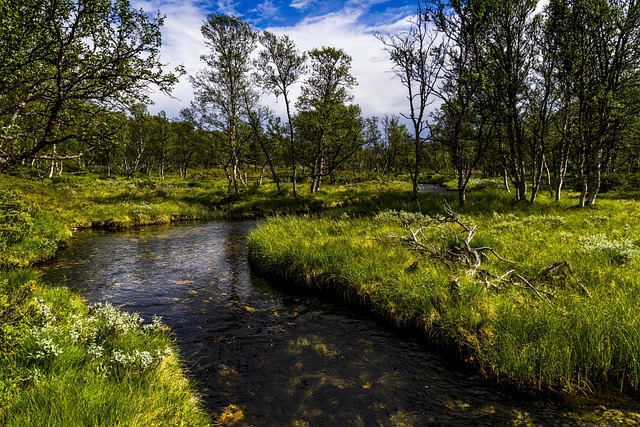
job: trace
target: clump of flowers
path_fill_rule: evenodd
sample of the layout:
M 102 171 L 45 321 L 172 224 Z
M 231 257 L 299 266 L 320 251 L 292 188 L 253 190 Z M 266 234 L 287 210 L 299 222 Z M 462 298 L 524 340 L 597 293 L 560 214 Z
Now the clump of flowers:
M 33 302 L 36 321 L 30 330 L 27 349 L 29 358 L 34 361 L 39 361 L 39 367 L 43 363 L 54 359 L 64 353 L 64 345 L 80 347 L 84 350 L 86 362 L 95 364 L 97 372 L 101 375 L 139 373 L 152 369 L 168 357 L 173 356 L 173 351 L 170 347 L 153 349 L 153 335 L 169 329 L 162 323 L 161 317 L 155 315 L 151 323 L 144 324 L 144 320 L 136 313 L 131 314 L 117 309 L 109 303 L 99 303 L 91 305 L 87 314 L 72 314 L 66 319 L 60 319 L 54 314 L 54 310 L 40 298 L 34 298 Z M 121 349 L 123 342 L 135 342 L 144 343 L 145 349 Z M 132 340 L 121 340 L 125 336 L 129 336 Z
M 63 353 L 62 348 L 51 338 L 40 338 L 36 340 L 36 348 L 34 352 L 29 354 L 31 358 L 37 360 L 42 360 L 47 359 L 52 357 L 56 357 Z
M 600 254 L 618 265 L 622 265 L 626 264 L 635 258 L 638 254 L 639 250 L 635 243 L 630 239 L 627 238 L 621 241 L 610 240 L 606 235 L 602 234 L 591 235 L 580 239 L 584 251 L 588 253 L 595 253 Z

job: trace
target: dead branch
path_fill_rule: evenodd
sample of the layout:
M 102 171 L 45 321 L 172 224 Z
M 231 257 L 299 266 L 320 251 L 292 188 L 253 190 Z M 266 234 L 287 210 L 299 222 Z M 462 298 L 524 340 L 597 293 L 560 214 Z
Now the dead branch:
M 472 241 L 476 234 L 476 225 L 468 225 L 456 214 L 445 198 L 444 203 L 444 216 L 432 217 L 416 229 L 412 228 L 409 221 L 404 221 L 404 227 L 409 233 L 403 239 L 410 242 L 410 249 L 444 260 L 449 260 L 453 259 L 464 263 L 469 266 L 467 273 L 469 277 L 483 276 L 486 285 L 499 290 L 499 283 L 504 283 L 519 286 L 518 281 L 536 294 L 538 298 L 550 304 L 549 297 L 555 297 L 554 295 L 538 288 L 520 274 L 514 268 L 501 275 L 496 275 L 482 268 L 482 256 L 491 253 L 500 261 L 512 265 L 519 265 L 514 261 L 510 261 L 502 256 L 493 248 L 488 246 L 474 247 Z M 456 246 L 452 248 L 438 248 L 425 234 L 426 229 L 441 228 L 447 224 L 454 224 L 459 230 L 454 228 L 451 232 L 455 238 Z M 563 266 L 569 264 L 563 263 L 558 263 L 551 266 L 542 272 L 546 275 Z M 399 236 L 389 236 L 395 239 Z
M 519 263 L 505 259 L 498 254 L 493 248 L 489 247 L 480 247 L 474 249 L 479 252 L 485 251 L 489 251 L 497 258 L 502 261 L 513 265 L 517 265 Z
M 550 301 L 542 296 L 541 291 L 540 291 L 533 285 L 527 280 L 519 274 L 515 274 L 514 276 L 520 280 L 536 293 L 537 296 L 542 300 L 546 302 L 551 305 Z M 553 297 L 553 295 L 549 293 L 542 291 L 542 292 Z

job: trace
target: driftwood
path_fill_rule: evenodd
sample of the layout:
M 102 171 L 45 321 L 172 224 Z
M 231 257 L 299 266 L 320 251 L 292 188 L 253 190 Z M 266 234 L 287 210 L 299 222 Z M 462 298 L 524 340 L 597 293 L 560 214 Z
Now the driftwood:
M 414 230 L 408 220 L 403 223 L 409 234 L 408 239 L 410 241 L 411 249 L 439 259 L 462 261 L 468 265 L 467 276 L 474 277 L 480 276 L 484 278 L 485 283 L 488 287 L 499 288 L 495 283 L 508 283 L 518 286 L 518 282 L 524 287 L 531 290 L 543 301 L 550 303 L 548 297 L 555 297 L 550 293 L 539 289 L 528 280 L 513 269 L 501 275 L 493 274 L 482 267 L 482 258 L 491 254 L 501 262 L 515 266 L 519 264 L 503 257 L 494 249 L 488 246 L 474 247 L 472 241 L 476 233 L 476 225 L 470 226 L 463 222 L 444 199 L 444 216 L 432 217 L 425 223 Z M 460 231 L 453 231 L 457 243 L 454 248 L 445 249 L 439 248 L 425 236 L 424 231 L 430 228 L 440 227 L 446 224 L 454 224 L 459 227 Z M 557 263 L 542 271 L 548 274 L 565 264 Z

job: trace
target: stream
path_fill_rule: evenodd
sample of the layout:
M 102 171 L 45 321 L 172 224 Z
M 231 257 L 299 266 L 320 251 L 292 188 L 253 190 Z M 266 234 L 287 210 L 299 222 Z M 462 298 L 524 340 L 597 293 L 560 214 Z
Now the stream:
M 484 380 L 474 373 L 430 351 L 418 340 L 375 322 L 367 313 L 313 297 L 283 292 L 252 273 L 247 262 L 246 234 L 255 226 L 255 222 L 205 222 L 141 228 L 120 232 L 87 231 L 78 233 L 53 263 L 42 268 L 43 279 L 48 283 L 68 287 L 83 294 L 91 302 L 109 302 L 125 311 L 136 312 L 149 321 L 158 314 L 172 330 L 189 374 L 213 420 L 230 408 L 242 415 L 238 426 L 565 426 L 639 425 L 638 402 L 621 401 L 614 406 L 553 400 L 516 393 Z

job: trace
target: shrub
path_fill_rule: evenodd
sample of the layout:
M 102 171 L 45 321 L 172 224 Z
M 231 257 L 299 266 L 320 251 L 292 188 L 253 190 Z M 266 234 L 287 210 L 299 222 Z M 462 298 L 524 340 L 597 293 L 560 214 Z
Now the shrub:
M 608 239 L 606 235 L 602 234 L 591 235 L 580 239 L 583 249 L 588 253 L 596 253 L 602 255 L 616 264 L 621 265 L 626 264 L 638 255 L 638 249 L 632 240 L 628 239 L 621 241 L 616 241 Z
M 11 244 L 19 241 L 29 233 L 33 225 L 33 218 L 31 217 L 29 205 L 23 201 L 21 197 L 16 192 L 8 190 L 0 190 L 0 250 Z

